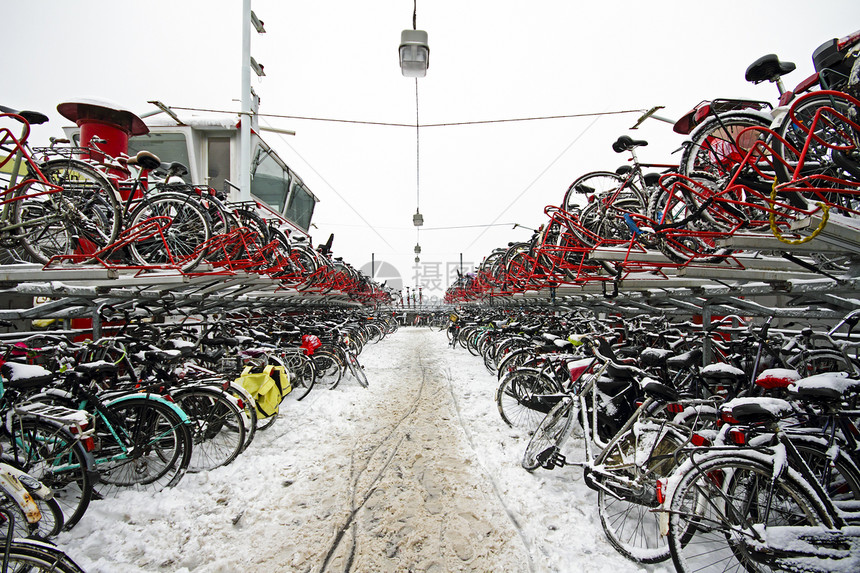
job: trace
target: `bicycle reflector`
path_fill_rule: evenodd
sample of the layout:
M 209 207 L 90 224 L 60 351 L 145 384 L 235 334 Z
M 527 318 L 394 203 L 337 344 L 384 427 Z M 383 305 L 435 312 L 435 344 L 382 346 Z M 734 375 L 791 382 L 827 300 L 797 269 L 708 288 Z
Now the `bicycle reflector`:
M 671 413 L 682 413 L 684 410 L 684 405 L 679 403 L 668 403 L 666 407 L 667 411 Z
M 95 441 L 93 437 L 93 431 L 88 429 L 89 425 L 86 423 L 81 423 L 79 424 L 72 424 L 69 428 L 72 435 L 76 437 L 84 447 L 87 452 L 91 452 L 95 450 Z
M 737 445 L 741 446 L 746 445 L 746 431 L 742 429 L 738 428 L 731 428 L 728 433 L 728 437 L 731 442 Z
M 659 478 L 656 482 L 656 495 L 658 503 L 662 505 L 664 503 L 666 495 L 666 491 L 668 486 L 668 482 L 667 478 Z

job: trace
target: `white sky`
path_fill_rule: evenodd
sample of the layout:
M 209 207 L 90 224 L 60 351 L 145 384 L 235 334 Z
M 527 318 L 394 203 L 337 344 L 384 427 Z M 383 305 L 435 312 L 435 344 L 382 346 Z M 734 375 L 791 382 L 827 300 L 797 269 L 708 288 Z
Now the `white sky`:
M 417 27 L 428 32 L 431 55 L 428 76 L 419 80 L 420 123 L 462 122 L 665 107 L 659 114 L 676 119 L 704 98 L 743 97 L 775 101 L 776 90 L 771 84 L 752 85 L 743 80 L 745 68 L 759 56 L 773 52 L 798 66 L 785 80 L 788 88 L 812 73 L 811 52 L 829 38 L 842 37 L 860 28 L 860 1 L 848 0 L 721 1 L 612 1 L 418 0 Z M 296 136 L 263 135 L 320 199 L 311 235 L 319 243 L 335 232 L 334 252 L 358 268 L 374 257 L 394 263 L 410 285 L 416 240 L 412 219 L 418 202 L 426 223 L 420 235 L 422 263 L 448 264 L 477 263 L 495 247 L 531 236 L 529 231 L 508 226 L 435 231 L 431 228 L 515 222 L 533 228 L 544 222 L 543 206 L 558 203 L 572 179 L 590 170 L 613 170 L 627 159 L 612 152 L 610 144 L 623 133 L 652 142 L 638 153 L 642 161 L 669 163 L 683 139 L 662 122 L 649 120 L 637 131 L 627 132 L 639 116 L 626 115 L 453 127 L 427 127 L 420 130 L 420 200 L 416 192 L 416 129 L 268 118 L 263 124 L 298 131 Z M 240 96 L 241 0 L 123 1 L 30 0 L 4 3 L 0 24 L 6 67 L 2 105 L 41 111 L 53 117 L 48 127 L 34 130 L 33 141 L 43 143 L 68 122 L 56 113 L 56 104 L 79 96 L 111 100 L 141 114 L 151 109 L 148 99 L 176 106 L 237 110 Z M 398 123 L 415 123 L 414 80 L 400 75 L 396 52 L 401 30 L 412 27 L 413 0 L 253 0 L 252 6 L 268 31 L 252 38 L 252 53 L 268 74 L 252 85 L 262 99 L 260 113 Z

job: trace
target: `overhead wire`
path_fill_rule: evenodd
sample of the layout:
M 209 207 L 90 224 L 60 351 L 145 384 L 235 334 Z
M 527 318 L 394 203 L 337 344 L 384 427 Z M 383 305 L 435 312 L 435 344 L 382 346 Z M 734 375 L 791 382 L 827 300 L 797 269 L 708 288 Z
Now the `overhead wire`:
M 451 127 L 488 124 L 565 119 L 637 113 L 644 113 L 645 109 L 621 110 L 545 116 L 535 116 L 516 118 L 435 123 L 424 124 L 387 122 L 306 116 L 279 114 L 269 114 L 257 113 L 257 117 L 275 118 L 310 121 L 330 122 L 391 127 L 420 128 L 443 127 Z M 178 106 L 170 106 L 175 110 L 209 113 L 218 113 L 238 115 L 239 111 L 224 110 Z

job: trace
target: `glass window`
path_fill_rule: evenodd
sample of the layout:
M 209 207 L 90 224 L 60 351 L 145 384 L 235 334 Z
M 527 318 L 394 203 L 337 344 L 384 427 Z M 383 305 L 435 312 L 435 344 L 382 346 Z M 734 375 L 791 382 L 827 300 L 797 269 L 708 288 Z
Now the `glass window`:
M 315 206 L 315 200 L 311 193 L 306 189 L 302 183 L 298 182 L 294 187 L 293 192 L 284 215 L 304 231 L 308 231 Z
M 274 158 L 273 152 L 262 146 L 258 146 L 252 166 L 251 189 L 252 194 L 279 212 L 283 212 L 290 185 L 290 176 L 288 170 Z
M 208 137 L 208 161 L 207 184 L 219 191 L 224 189 L 224 181 L 230 178 L 230 137 Z
M 178 162 L 190 169 L 188 147 L 185 134 L 181 133 L 148 133 L 150 134 L 130 138 L 128 155 L 132 156 L 143 150 L 153 153 L 164 163 Z M 192 183 L 190 173 L 182 178 L 187 183 Z

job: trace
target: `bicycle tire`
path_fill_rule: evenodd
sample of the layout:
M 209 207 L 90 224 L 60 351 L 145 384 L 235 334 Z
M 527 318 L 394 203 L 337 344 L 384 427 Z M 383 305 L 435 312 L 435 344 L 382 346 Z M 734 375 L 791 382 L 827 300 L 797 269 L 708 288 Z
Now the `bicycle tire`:
M 570 434 L 573 423 L 579 412 L 578 402 L 575 398 L 566 397 L 553 407 L 546 415 L 535 430 L 524 452 L 521 464 L 523 468 L 531 472 L 541 466 L 540 459 L 551 447 L 559 451 Z
M 812 123 L 817 111 L 823 108 L 831 108 L 845 116 L 849 115 L 854 106 L 852 102 L 839 92 L 820 91 L 806 94 L 794 101 L 789 111 L 776 128 L 777 134 L 799 152 L 803 150 L 812 129 Z M 844 179 L 855 179 L 849 174 L 844 172 L 832 159 L 833 149 L 816 139 L 812 139 L 807 149 L 801 176 L 814 175 L 828 175 Z M 842 147 L 849 146 L 855 149 L 860 141 L 860 136 L 851 126 L 829 112 L 823 112 L 816 125 L 814 135 L 827 143 Z M 792 180 L 799 158 L 782 140 L 776 139 L 773 143 L 774 152 L 786 160 L 787 164 L 780 161 L 775 162 L 774 168 L 779 182 L 786 182 Z M 815 185 L 828 186 L 827 181 L 817 180 Z M 838 189 L 833 192 L 838 197 Z M 838 206 L 838 200 L 833 203 Z
M 686 466 L 687 470 L 681 472 L 669 506 L 669 544 L 674 564 L 678 572 L 737 571 L 771 571 L 749 557 L 738 537 L 743 534 L 744 521 L 748 523 L 764 512 L 758 486 L 769 484 L 773 478 L 773 463 L 764 461 L 753 454 L 740 451 L 716 455 Z M 818 498 L 811 494 L 811 488 L 792 468 L 786 468 L 775 483 L 774 500 L 770 502 L 770 513 L 762 518 L 767 519 L 766 525 L 816 525 L 832 526 L 832 521 Z
M 658 248 L 665 256 L 674 262 L 682 264 L 688 263 L 692 259 L 704 263 L 719 263 L 734 251 L 730 248 L 720 247 L 716 241 L 722 231 L 731 231 L 731 226 L 723 223 L 720 214 L 711 214 L 719 209 L 714 205 L 701 209 L 708 197 L 694 196 L 694 190 L 704 194 L 708 193 L 694 184 L 676 186 L 671 183 L 655 190 L 650 197 L 647 211 L 649 219 L 660 225 L 674 224 L 699 212 L 699 217 L 694 217 L 679 228 L 656 233 Z
M 366 374 L 363 367 L 359 362 L 356 355 L 353 353 L 348 353 L 348 362 L 351 373 L 362 387 L 367 388 L 369 384 Z
M 188 468 L 190 474 L 227 465 L 234 461 L 244 449 L 246 438 L 245 424 L 242 418 L 242 412 L 234 398 L 219 388 L 203 386 L 191 386 L 178 389 L 170 393 L 173 399 L 191 419 L 191 431 L 194 445 Z
M 311 357 L 314 362 L 317 376 L 315 383 L 329 389 L 334 389 L 338 385 L 342 378 L 343 372 L 343 366 L 336 354 L 318 348 Z
M 641 197 L 634 194 L 624 194 L 615 198 L 610 205 L 607 205 L 605 210 L 601 210 L 601 202 L 599 198 L 587 206 L 580 214 L 579 221 L 582 229 L 574 226 L 573 231 L 583 244 L 588 247 L 595 247 L 607 244 L 627 243 L 633 238 L 634 232 L 628 224 L 624 214 L 631 213 L 646 214 L 646 206 Z
M 594 195 L 599 196 L 619 188 L 625 183 L 626 179 L 616 173 L 608 171 L 594 171 L 582 175 L 573 181 L 565 192 L 561 205 L 562 209 L 570 213 L 575 211 L 581 208 L 580 202 L 573 200 L 578 196 L 585 197 L 589 195 Z
M 502 419 L 509 427 L 522 429 L 530 433 L 535 430 L 547 414 L 552 404 L 541 404 L 546 406 L 538 410 L 536 401 L 532 399 L 534 395 L 543 395 L 557 393 L 562 391 L 556 383 L 536 369 L 528 368 L 521 368 L 504 376 L 496 389 L 495 399 L 499 413 Z
M 13 500 L 0 493 L 0 513 L 15 513 L 13 536 L 19 538 L 35 536 L 42 540 L 58 535 L 62 530 L 64 523 L 62 510 L 55 499 L 41 499 L 34 497 L 34 501 L 40 510 L 41 516 L 40 520 L 33 524 L 29 524 L 20 506 Z M 0 528 L 5 527 L 4 523 Z
M 9 550 L 6 554 L 4 545 L 7 541 L 0 538 L 0 555 L 6 555 L 6 561 L 9 571 L 25 571 L 29 573 L 85 573 L 83 569 L 70 557 L 58 548 L 47 543 L 29 539 L 13 539 L 9 544 Z
M 286 395 L 298 401 L 303 400 L 311 391 L 315 385 L 317 376 L 315 365 L 312 359 L 300 352 L 290 352 L 282 355 L 281 359 L 290 374 L 290 383 L 292 390 Z
M 158 400 L 135 396 L 119 400 L 105 405 L 103 414 L 110 419 L 113 428 L 103 424 L 96 429 L 101 447 L 95 454 L 101 482 L 94 488 L 100 496 L 106 497 L 123 488 L 134 487 L 151 491 L 159 491 L 177 484 L 185 474 L 191 461 L 193 442 L 190 428 L 173 408 Z M 113 431 L 122 437 L 124 444 L 119 444 L 113 436 Z
M 712 116 L 705 120 L 691 133 L 689 142 L 684 146 L 679 165 L 679 172 L 687 177 L 695 173 L 707 173 L 716 177 L 725 176 L 741 161 L 754 143 L 764 136 L 765 131 L 751 130 L 740 135 L 743 130 L 752 127 L 769 128 L 773 119 L 767 114 L 740 110 Z
M 254 439 L 257 430 L 258 420 L 256 402 L 249 392 L 239 384 L 232 380 L 225 390 L 235 399 L 242 410 L 242 416 L 245 429 L 246 438 L 243 450 L 247 449 Z
M 790 356 L 787 360 L 787 366 L 796 370 L 804 377 L 831 372 L 846 372 L 852 375 L 856 374 L 855 366 L 843 354 L 836 350 L 824 349 L 814 349 L 810 350 L 805 350 L 795 355 Z
M 659 441 L 653 444 L 645 444 L 652 451 L 647 460 L 640 460 L 642 448 L 642 433 L 634 427 L 626 432 L 615 436 L 594 462 L 602 470 L 591 474 L 592 479 L 605 485 L 598 488 L 598 511 L 603 529 L 611 545 L 626 558 L 639 563 L 652 564 L 668 560 L 671 556 L 667 538 L 661 533 L 660 514 L 653 511 L 659 505 L 654 487 L 655 480 L 669 475 L 674 468 L 674 461 L 671 455 L 686 444 L 686 439 L 671 428 L 667 428 L 658 435 Z M 612 479 L 607 473 L 620 474 L 621 488 L 613 487 Z M 615 495 L 608 493 L 605 488 L 612 489 Z
M 61 425 L 35 418 L 13 419 L 10 427 L 15 429 L 12 434 L 6 432 L 0 440 L 3 453 L 3 460 L 30 474 L 52 490 L 63 513 L 63 528 L 68 530 L 78 523 L 85 513 L 93 497 L 93 486 L 92 477 L 94 473 L 92 457 L 86 450 L 83 444 Z
M 178 266 L 184 273 L 192 270 L 202 261 L 206 249 L 200 248 L 213 236 L 208 214 L 196 201 L 196 196 L 179 193 L 161 192 L 145 197 L 133 210 L 128 217 L 127 228 L 143 224 L 153 217 L 163 217 L 167 219 L 157 223 L 159 230 L 148 232 L 138 239 L 129 243 L 128 249 L 134 261 L 143 266 Z
M 40 164 L 39 168 L 50 183 L 62 188 L 57 192 L 33 178 L 14 193 L 12 214 L 13 224 L 20 226 L 14 233 L 24 250 L 37 262 L 46 263 L 54 256 L 85 255 L 93 254 L 113 243 L 118 237 L 122 221 L 121 210 L 115 188 L 101 172 L 84 162 L 72 159 L 56 159 Z

